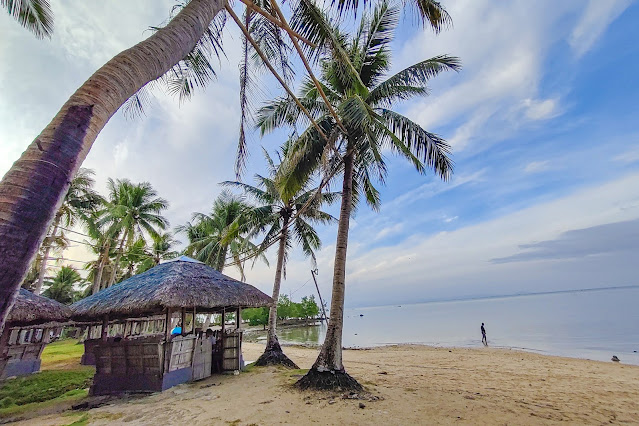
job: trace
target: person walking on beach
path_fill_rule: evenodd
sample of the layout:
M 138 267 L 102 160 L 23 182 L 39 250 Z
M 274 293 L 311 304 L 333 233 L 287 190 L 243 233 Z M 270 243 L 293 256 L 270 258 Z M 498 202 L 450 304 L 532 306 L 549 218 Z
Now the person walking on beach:
M 484 323 L 482 323 L 481 326 L 482 340 L 482 344 L 483 342 L 484 346 L 487 346 L 487 342 L 486 331 L 484 325 Z

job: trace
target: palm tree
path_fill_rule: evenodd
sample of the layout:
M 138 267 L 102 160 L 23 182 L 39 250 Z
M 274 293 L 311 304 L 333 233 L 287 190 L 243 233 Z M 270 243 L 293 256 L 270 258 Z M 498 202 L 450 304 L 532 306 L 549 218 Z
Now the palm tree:
M 115 56 L 92 75 L 68 100 L 52 120 L 35 139 L 0 181 L 0 295 L 0 332 L 22 281 L 44 238 L 58 208 L 62 203 L 70 182 L 89 152 L 98 135 L 113 114 L 146 85 L 173 69 L 176 82 L 182 81 L 179 92 L 190 93 L 192 88 L 211 80 L 212 74 L 207 57 L 218 45 L 221 24 L 220 13 L 228 3 L 221 0 L 183 0 L 180 11 L 166 26 L 159 29 L 147 39 Z M 447 21 L 449 17 L 435 0 L 411 0 L 420 15 L 432 24 Z M 36 19 L 23 14 L 13 5 L 26 4 L 31 0 L 2 0 L 0 4 L 14 16 L 23 17 L 23 26 Z M 359 0 L 337 0 L 341 10 L 357 9 Z M 301 5 L 312 0 L 300 0 Z M 196 70 L 194 74 L 185 70 Z
M 146 247 L 140 259 L 138 259 L 138 263 L 136 271 L 138 274 L 146 271 L 159 264 L 164 260 L 172 259 L 178 256 L 178 252 L 171 249 L 179 242 L 173 238 L 173 234 L 167 232 L 160 234 L 152 238 L 152 243 L 150 247 Z
M 78 299 L 80 293 L 73 287 L 76 286 L 84 287 L 86 283 L 75 269 L 69 266 L 63 266 L 48 284 L 48 286 L 43 293 L 43 295 L 64 304 L 71 304 Z
M 190 0 L 170 22 L 143 41 L 117 55 L 98 70 L 72 95 L 57 114 L 28 147 L 3 178 L 0 184 L 0 332 L 22 281 L 47 232 L 74 176 L 89 152 L 97 136 L 111 117 L 124 103 L 149 82 L 159 78 L 191 53 L 197 53 L 198 44 L 218 31 L 210 26 L 227 2 L 220 0 Z M 21 0 L 3 0 L 1 5 L 10 12 L 16 9 L 7 6 Z M 207 49 L 200 45 L 200 52 Z
M 63 202 L 55 215 L 49 234 L 43 241 L 42 254 L 42 259 L 40 267 L 39 277 L 34 290 L 34 294 L 39 294 L 41 290 L 47 265 L 50 249 L 56 247 L 64 249 L 66 245 L 64 235 L 64 230 L 58 233 L 60 225 L 67 228 L 74 226 L 78 220 L 86 221 L 91 212 L 103 201 L 99 194 L 92 189 L 95 182 L 93 178 L 94 171 L 86 168 L 81 168 L 72 180 Z
M 311 189 L 309 180 L 305 185 L 285 192 L 292 195 L 286 195 L 280 186 L 276 185 L 275 178 L 279 169 L 265 149 L 264 155 L 269 167 L 270 177 L 255 175 L 257 186 L 253 186 L 235 181 L 225 181 L 222 185 L 237 187 L 243 190 L 246 194 L 261 205 L 253 210 L 258 228 L 266 231 L 263 247 L 271 243 L 274 238 L 279 238 L 278 257 L 272 297 L 275 302 L 270 308 L 269 313 L 267 343 L 265 351 L 255 363 L 259 366 L 280 364 L 294 368 L 299 368 L 283 353 L 276 334 L 277 312 L 277 304 L 280 294 L 280 287 L 282 276 L 286 276 L 285 270 L 288 253 L 295 241 L 300 245 L 305 255 L 312 259 L 313 267 L 317 267 L 314 252 L 321 247 L 321 242 L 312 224 L 325 224 L 335 220 L 333 216 L 320 210 L 321 204 L 325 202 L 330 204 L 336 200 L 339 194 L 333 193 L 325 193 L 317 196 L 318 188 Z M 309 201 L 313 201 L 303 212 L 299 209 Z M 287 144 L 284 148 L 284 155 L 286 154 Z
M 251 242 L 249 237 L 251 217 L 251 207 L 240 197 L 234 195 L 227 191 L 223 191 L 215 201 L 210 215 L 199 213 L 194 213 L 192 221 L 183 226 L 178 227 L 176 231 L 186 233 L 189 243 L 184 251 L 188 255 L 193 256 L 198 260 L 222 272 L 225 266 L 229 252 L 241 275 L 241 280 L 245 279 L 242 256 L 249 251 L 257 251 L 257 247 Z
M 422 129 L 418 124 L 390 109 L 395 102 L 427 94 L 427 80 L 445 70 L 458 70 L 460 65 L 456 57 L 440 56 L 417 63 L 384 80 L 390 66 L 390 43 L 399 18 L 399 10 L 384 1 L 377 5 L 371 13 L 363 13 L 358 31 L 352 36 L 342 34 L 318 8 L 292 19 L 296 30 L 312 29 L 316 35 L 315 42 L 328 48 L 323 54 L 321 78 L 322 87 L 339 119 L 338 123 L 332 113 L 320 100 L 316 86 L 309 81 L 304 82 L 299 99 L 313 114 L 327 138 L 322 138 L 316 127 L 311 126 L 294 142 L 280 181 L 285 187 L 304 180 L 320 165 L 327 164 L 329 176 L 339 170 L 343 171 L 342 197 L 337 237 L 330 318 L 325 340 L 319 355 L 312 368 L 297 384 L 302 388 L 344 388 L 361 389 L 359 383 L 347 374 L 342 363 L 342 336 L 347 246 L 350 216 L 353 204 L 361 194 L 374 209 L 380 204 L 379 194 L 372 181 L 375 175 L 382 183 L 387 173 L 382 150 L 387 149 L 407 159 L 422 174 L 429 168 L 445 180 L 452 171 L 452 164 L 447 155 L 450 149 L 443 139 Z M 295 126 L 301 114 L 298 105 L 289 98 L 279 98 L 264 107 L 258 112 L 258 123 L 264 133 L 284 124 Z
M 102 217 L 97 223 L 108 226 L 108 234 L 118 237 L 118 245 L 114 268 L 108 283 L 107 288 L 114 284 L 121 258 L 125 248 L 134 243 L 137 238 L 144 238 L 145 232 L 152 237 L 159 236 L 158 229 L 164 230 L 168 225 L 168 221 L 160 213 L 168 208 L 168 202 L 161 198 L 157 197 L 157 193 L 148 182 L 134 184 L 127 179 L 117 180 L 108 179 L 107 184 L 109 191 L 109 198 L 104 209 L 100 213 Z

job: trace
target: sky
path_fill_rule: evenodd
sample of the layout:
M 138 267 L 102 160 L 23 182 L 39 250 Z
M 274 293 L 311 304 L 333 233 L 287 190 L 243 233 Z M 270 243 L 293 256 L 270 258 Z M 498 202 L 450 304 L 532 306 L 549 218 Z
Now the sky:
M 352 307 L 584 288 L 636 285 L 639 260 L 639 114 L 639 44 L 639 5 L 637 1 L 619 0 L 510 1 L 497 4 L 488 0 L 444 0 L 454 25 L 438 35 L 419 27 L 409 15 L 402 19 L 393 44 L 393 73 L 434 55 L 448 54 L 460 57 L 464 68 L 458 73 L 441 74 L 430 82 L 430 96 L 394 106 L 397 110 L 450 142 L 456 170 L 451 180 L 443 183 L 430 173 L 420 176 L 406 161 L 388 155 L 389 172 L 386 185 L 381 187 L 382 207 L 377 213 L 362 204 L 351 221 L 347 267 L 346 305 Z M 218 79 L 185 103 L 158 91 L 144 117 L 130 119 L 118 111 L 100 134 L 83 166 L 95 169 L 98 191 L 105 192 L 107 177 L 150 182 L 171 205 L 166 214 L 173 228 L 190 220 L 192 212 L 207 212 L 221 189 L 219 182 L 233 179 L 239 122 L 239 31 L 228 22 L 224 39 L 226 55 L 217 65 Z M 52 40 L 38 40 L 0 12 L 0 174 L 4 174 L 71 95 L 98 68 L 116 54 L 149 36 L 148 27 L 163 23 L 173 4 L 171 0 L 52 1 L 56 27 Z M 295 300 L 314 293 L 310 262 L 296 250 L 290 257 L 282 290 Z M 323 247 L 318 253 L 318 280 L 323 297 L 330 300 L 336 226 L 319 227 Z M 260 146 L 273 152 L 283 140 L 284 131 L 262 138 L 256 133 L 250 136 L 248 171 L 242 179 L 251 184 L 253 173 L 267 173 Z M 246 281 L 271 294 L 276 253 L 269 251 L 270 267 L 260 262 L 247 271 Z M 267 77 L 262 84 L 262 100 L 282 94 L 281 89 Z M 80 243 L 64 254 L 69 260 L 87 258 Z M 228 269 L 223 272 L 238 278 L 236 270 Z

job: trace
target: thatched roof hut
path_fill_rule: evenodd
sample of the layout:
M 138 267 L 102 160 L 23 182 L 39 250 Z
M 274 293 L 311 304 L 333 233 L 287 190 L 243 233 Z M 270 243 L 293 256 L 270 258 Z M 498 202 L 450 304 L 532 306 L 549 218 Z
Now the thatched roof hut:
M 0 336 L 0 380 L 10 377 L 30 374 L 39 370 L 41 362 L 40 358 L 42 351 L 51 338 L 58 335 L 62 330 L 62 323 L 69 321 L 72 313 L 70 308 L 54 300 L 34 294 L 24 289 L 20 289 L 13 306 L 8 315 L 5 328 Z
M 199 313 L 208 313 L 219 312 L 223 309 L 245 308 L 269 306 L 273 303 L 272 298 L 252 286 L 229 277 L 202 263 L 182 255 L 180 258 L 161 264 L 141 274 L 132 277 L 120 283 L 77 302 L 71 306 L 73 318 L 79 321 L 94 321 L 108 315 L 109 319 L 151 315 L 164 312 L 167 308 L 175 310 L 184 308 L 191 309 L 196 308 Z
M 6 321 L 8 327 L 17 326 L 22 326 L 55 322 L 64 323 L 70 319 L 72 312 L 70 308 L 56 301 L 33 293 L 24 289 L 20 289 L 18 295 Z

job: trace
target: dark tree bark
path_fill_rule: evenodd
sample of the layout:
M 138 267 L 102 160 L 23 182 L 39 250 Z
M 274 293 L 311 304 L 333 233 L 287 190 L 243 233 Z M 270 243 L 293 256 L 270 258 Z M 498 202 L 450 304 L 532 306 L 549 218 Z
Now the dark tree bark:
M 21 283 L 43 240 L 56 212 L 61 205 L 73 177 L 82 164 L 98 134 L 121 105 L 147 83 L 160 77 L 191 51 L 218 12 L 224 8 L 225 0 L 192 0 L 170 23 L 147 39 L 115 56 L 88 79 L 69 99 L 51 122 L 29 146 L 0 182 L 0 334 Z
M 296 369 L 300 368 L 283 353 L 276 334 L 277 314 L 277 305 L 279 297 L 284 259 L 286 247 L 286 241 L 288 233 L 288 225 L 289 217 L 284 217 L 282 234 L 280 238 L 275 279 L 273 289 L 272 297 L 274 301 L 274 305 L 269 308 L 269 315 L 267 344 L 264 352 L 254 364 L 258 366 L 275 365 L 281 365 Z
M 325 389 L 362 390 L 361 385 L 345 371 L 342 361 L 342 339 L 345 286 L 346 259 L 350 217 L 352 208 L 352 203 L 354 154 L 350 145 L 344 160 L 344 178 L 340 214 L 337 237 L 331 305 L 326 337 L 317 359 L 309 372 L 296 383 L 302 389 Z

